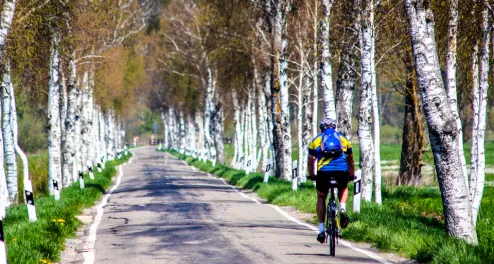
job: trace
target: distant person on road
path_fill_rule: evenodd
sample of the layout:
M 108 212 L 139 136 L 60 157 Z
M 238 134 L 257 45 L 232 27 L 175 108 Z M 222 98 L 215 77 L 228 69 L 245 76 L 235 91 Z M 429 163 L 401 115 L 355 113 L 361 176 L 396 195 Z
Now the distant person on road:
M 336 121 L 331 118 L 326 118 L 320 122 L 321 133 L 314 138 L 309 146 L 308 168 L 309 174 L 309 179 L 316 180 L 316 189 L 318 197 L 317 205 L 316 209 L 319 222 L 319 232 L 317 239 L 320 243 L 324 243 L 325 239 L 325 231 L 326 201 L 330 186 L 330 179 L 336 180 L 338 184 L 338 193 L 340 204 L 340 223 L 342 228 L 346 228 L 348 224 L 348 218 L 346 212 L 346 203 L 348 196 L 348 183 L 354 180 L 354 163 L 351 143 L 342 135 L 336 131 Z

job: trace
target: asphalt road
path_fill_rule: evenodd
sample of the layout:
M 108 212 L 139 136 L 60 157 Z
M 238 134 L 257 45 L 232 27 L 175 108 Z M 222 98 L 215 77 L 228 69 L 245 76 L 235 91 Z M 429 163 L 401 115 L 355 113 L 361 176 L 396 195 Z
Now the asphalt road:
M 97 238 L 94 248 L 96 258 L 94 263 L 229 263 L 380 263 L 371 257 L 341 245 L 336 248 L 336 257 L 330 257 L 328 244 L 319 244 L 316 240 L 316 232 L 287 218 L 269 205 L 256 203 L 240 194 L 221 180 L 197 171 L 166 153 L 155 152 L 153 148 L 139 148 L 134 150 L 135 157 L 132 163 L 125 166 L 121 184 L 112 194 L 104 210 L 104 214 L 97 230 Z

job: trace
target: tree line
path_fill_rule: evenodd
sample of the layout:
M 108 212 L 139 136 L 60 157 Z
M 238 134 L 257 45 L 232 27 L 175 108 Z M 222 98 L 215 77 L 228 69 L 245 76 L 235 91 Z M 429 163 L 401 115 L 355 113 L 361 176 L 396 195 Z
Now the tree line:
M 433 154 L 436 173 L 443 200 L 446 229 L 449 234 L 473 243 L 477 242 L 475 227 L 485 182 L 485 132 L 489 113 L 488 93 L 491 52 L 492 10 L 490 1 L 468 1 L 459 6 L 457 0 L 445 1 L 409 0 L 403 1 L 354 0 L 350 1 L 315 0 L 236 0 L 230 1 L 172 0 L 165 4 L 153 30 L 149 32 L 148 57 L 153 57 L 149 99 L 153 108 L 162 113 L 166 146 L 215 162 L 225 162 L 223 136 L 226 130 L 233 131 L 234 156 L 230 166 L 252 171 L 273 163 L 276 177 L 291 179 L 293 145 L 298 149 L 299 175 L 306 175 L 307 146 L 318 131 L 318 120 L 324 117 L 335 118 L 342 133 L 353 142 L 358 142 L 360 153 L 359 166 L 362 172 L 363 199 L 381 204 L 380 120 L 385 98 L 381 95 L 392 90 L 402 95 L 401 103 L 404 110 L 402 149 L 399 175 L 395 183 L 402 185 L 415 185 L 421 182 L 422 156 L 429 146 Z M 463 145 L 469 138 L 472 142 L 470 168 L 467 167 Z M 357 127 L 353 126 L 352 119 L 356 119 Z
M 28 160 L 19 143 L 18 122 L 23 119 L 24 111 L 29 110 L 38 116 L 44 116 L 39 123 L 46 119 L 48 167 L 48 184 L 45 188 L 58 199 L 61 189 L 77 182 L 81 175 L 98 167 L 104 167 L 104 163 L 115 158 L 123 150 L 125 133 L 124 118 L 131 114 L 138 84 L 143 79 L 144 63 L 135 41 L 136 36 L 146 28 L 149 18 L 158 11 L 163 1 L 75 1 L 5 0 L 0 15 L 0 52 L 2 131 L 1 136 L 0 159 L 4 161 L 0 167 L 0 213 L 4 217 L 6 207 L 17 204 L 25 197 L 31 195 L 33 190 L 28 170 Z M 22 159 L 24 175 L 22 179 L 18 179 L 16 153 Z M 23 182 L 25 191 L 18 193 L 18 182 Z M 22 97 L 20 111 L 15 101 Z

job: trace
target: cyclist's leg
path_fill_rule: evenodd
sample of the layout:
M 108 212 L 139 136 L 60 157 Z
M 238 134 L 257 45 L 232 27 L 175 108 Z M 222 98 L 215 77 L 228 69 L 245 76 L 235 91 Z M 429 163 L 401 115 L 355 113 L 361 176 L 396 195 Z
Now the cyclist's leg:
M 326 202 L 329 191 L 329 181 L 328 174 L 324 172 L 319 171 L 317 177 L 316 185 L 316 189 L 318 197 L 317 205 L 316 209 L 318 217 L 319 223 L 324 223 L 325 221 L 326 209 Z
M 346 204 L 346 202 L 348 198 L 349 193 L 348 188 L 348 180 L 347 171 L 338 171 L 336 176 L 338 180 L 338 196 L 340 204 L 342 203 Z

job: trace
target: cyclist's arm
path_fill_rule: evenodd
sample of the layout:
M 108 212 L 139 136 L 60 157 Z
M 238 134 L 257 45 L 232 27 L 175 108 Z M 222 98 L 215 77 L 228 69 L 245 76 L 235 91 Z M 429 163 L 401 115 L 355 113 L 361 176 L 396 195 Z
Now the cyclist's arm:
M 316 157 L 312 156 L 314 155 L 309 154 L 308 157 L 308 170 L 309 176 L 315 176 L 316 174 L 316 169 L 315 171 L 316 165 L 315 167 L 316 161 Z
M 353 181 L 353 179 L 355 175 L 355 171 L 354 162 L 353 154 L 350 150 L 348 154 L 347 152 L 347 161 L 349 169 L 349 181 Z

